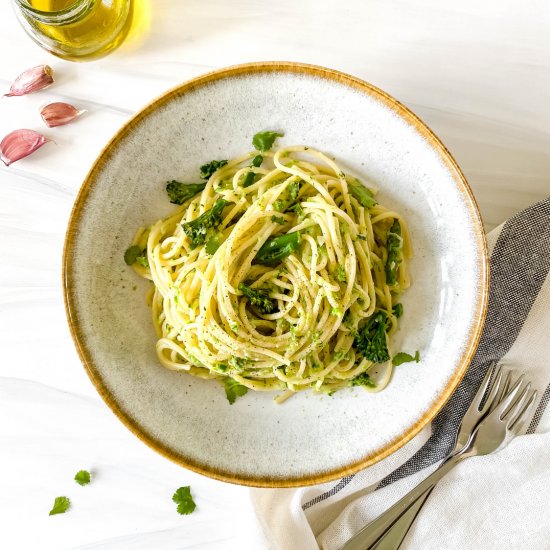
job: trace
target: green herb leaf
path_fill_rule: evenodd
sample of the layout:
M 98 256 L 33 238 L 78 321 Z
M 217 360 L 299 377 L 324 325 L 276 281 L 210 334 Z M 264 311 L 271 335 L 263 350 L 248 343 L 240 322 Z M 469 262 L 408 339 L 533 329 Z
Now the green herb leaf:
M 366 208 L 373 208 L 377 203 L 371 190 L 366 187 L 360 183 L 354 184 L 348 182 L 348 189 L 352 196 L 356 198 L 361 205 Z
M 282 262 L 287 257 L 299 248 L 301 241 L 301 237 L 299 232 L 291 232 L 280 236 L 268 239 L 259 250 L 253 262 L 268 266 L 274 266 Z
M 413 361 L 418 363 L 420 359 L 419 352 L 417 349 L 414 356 L 404 352 L 397 353 L 392 359 L 392 363 L 394 366 L 398 366 L 404 363 Z
M 64 496 L 59 496 L 61 497 L 56 497 L 54 503 L 53 507 L 49 513 L 50 516 L 53 515 L 65 513 L 70 507 L 70 499 Z
M 79 471 L 78 471 L 74 478 L 74 479 L 78 484 L 82 486 L 86 485 L 90 483 L 91 477 L 89 472 L 85 470 L 81 470 Z
M 374 388 L 376 387 L 376 385 L 373 380 L 372 381 L 367 373 L 363 373 L 350 380 L 350 385 L 353 386 L 364 386 Z
M 251 288 L 243 283 L 239 283 L 238 288 L 248 299 L 251 305 L 256 306 L 261 313 L 268 314 L 274 312 L 277 308 L 275 301 L 269 297 L 269 289 L 255 288 Z
M 191 494 L 190 490 L 190 486 L 185 486 L 177 489 L 172 498 L 172 499 L 177 505 L 177 511 L 179 514 L 186 515 L 190 514 L 196 509 L 196 505 Z
M 229 377 L 225 377 L 224 382 L 226 396 L 230 404 L 234 404 L 237 398 L 243 396 L 248 392 L 248 388 L 242 385 L 235 380 Z
M 133 265 L 136 261 L 138 257 L 142 255 L 142 248 L 136 245 L 132 245 L 125 251 L 124 256 L 124 260 L 127 265 Z
M 268 151 L 273 145 L 277 137 L 283 137 L 284 134 L 273 131 L 267 131 L 263 132 L 259 132 L 253 136 L 252 143 L 255 149 L 262 152 Z
M 207 180 L 218 170 L 227 164 L 229 160 L 214 160 L 209 163 L 205 164 L 200 167 L 200 177 L 205 180 Z
M 204 190 L 206 183 L 184 183 L 174 180 L 167 182 L 166 191 L 171 203 L 181 205 L 194 196 Z
M 390 228 L 387 239 L 387 251 L 388 253 L 385 267 L 386 279 L 387 284 L 390 286 L 394 285 L 397 281 L 397 271 L 402 259 L 402 251 L 403 241 L 401 235 L 401 228 L 399 220 L 396 219 Z
M 273 215 L 271 218 L 271 221 L 280 225 L 285 225 L 286 222 L 284 218 L 282 217 Z

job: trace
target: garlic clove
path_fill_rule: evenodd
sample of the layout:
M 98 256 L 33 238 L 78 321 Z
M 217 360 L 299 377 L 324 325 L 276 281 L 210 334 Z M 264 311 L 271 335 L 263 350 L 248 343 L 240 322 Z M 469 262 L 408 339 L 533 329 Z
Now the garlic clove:
M 42 118 L 48 127 L 54 127 L 68 124 L 80 116 L 80 115 L 86 111 L 80 111 L 70 104 L 62 102 L 54 102 L 43 107 L 40 112 Z
M 5 97 L 20 96 L 40 90 L 50 85 L 54 82 L 53 76 L 53 72 L 50 66 L 46 65 L 41 65 L 29 69 L 20 74 L 16 79 L 11 86 L 9 93 L 5 94 Z
M 35 131 L 27 129 L 20 129 L 12 132 L 5 136 L 0 143 L 0 160 L 7 166 L 29 155 L 38 149 L 43 145 L 49 141 L 47 138 Z

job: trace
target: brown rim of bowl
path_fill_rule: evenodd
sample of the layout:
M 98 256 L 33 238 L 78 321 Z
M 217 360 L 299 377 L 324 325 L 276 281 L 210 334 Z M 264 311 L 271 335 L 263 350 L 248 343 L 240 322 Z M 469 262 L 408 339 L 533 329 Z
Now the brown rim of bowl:
M 70 332 L 81 360 L 90 379 L 105 402 L 128 429 L 151 448 L 178 464 L 196 472 L 218 480 L 249 486 L 277 488 L 296 487 L 324 483 L 353 474 L 385 458 L 396 451 L 421 431 L 435 416 L 446 403 L 464 375 L 476 350 L 486 316 L 489 280 L 489 267 L 486 241 L 480 214 L 473 194 L 463 174 L 448 150 L 430 129 L 410 110 L 385 92 L 362 80 L 338 71 L 313 65 L 291 62 L 258 62 L 238 65 L 210 72 L 175 87 L 151 102 L 122 126 L 101 152 L 84 180 L 73 207 L 67 229 L 63 253 L 63 281 L 65 306 Z M 414 126 L 420 135 L 426 139 L 455 177 L 456 184 L 469 208 L 473 226 L 477 228 L 476 237 L 481 250 L 480 267 L 479 295 L 474 320 L 475 325 L 466 349 L 450 381 L 426 413 L 404 434 L 397 437 L 377 452 L 346 466 L 304 477 L 284 479 L 241 476 L 213 469 L 176 453 L 141 428 L 136 420 L 119 407 L 115 397 L 110 393 L 93 364 L 90 354 L 84 343 L 73 299 L 72 268 L 73 249 L 82 210 L 94 181 L 113 148 L 147 115 L 173 98 L 223 78 L 262 72 L 280 72 L 303 73 L 335 81 L 361 91 L 383 102 L 410 125 Z

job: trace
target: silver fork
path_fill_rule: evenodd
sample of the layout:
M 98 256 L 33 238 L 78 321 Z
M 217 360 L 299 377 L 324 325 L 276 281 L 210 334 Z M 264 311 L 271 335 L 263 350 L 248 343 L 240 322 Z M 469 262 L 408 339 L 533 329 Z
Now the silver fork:
M 445 461 L 463 449 L 467 444 L 480 420 L 498 405 L 508 390 L 511 379 L 511 371 L 504 375 L 500 365 L 493 364 L 488 369 L 473 399 L 462 420 L 455 438 L 455 442 Z M 405 537 L 421 509 L 435 487 L 435 483 L 427 490 L 407 509 L 397 519 L 393 521 L 378 541 L 371 549 L 376 550 L 397 550 Z M 378 518 L 382 520 L 385 513 Z
M 503 448 L 523 427 L 528 417 L 528 413 L 536 398 L 536 392 L 531 390 L 529 382 L 524 385 L 524 376 L 521 376 L 509 391 L 510 373 L 504 380 L 501 369 L 489 371 L 462 422 L 452 454 L 429 476 L 379 517 L 362 529 L 343 546 L 341 550 L 351 550 L 382 549 L 381 540 L 395 522 L 405 514 L 409 519 L 407 528 L 402 534 L 403 528 L 399 532 L 402 536 L 396 544 L 382 546 L 386 548 L 398 548 L 412 522 L 429 493 L 440 479 L 460 462 L 466 458 L 485 455 Z M 488 390 L 487 398 L 483 401 L 484 393 Z M 412 509 L 416 507 L 416 513 L 412 514 Z

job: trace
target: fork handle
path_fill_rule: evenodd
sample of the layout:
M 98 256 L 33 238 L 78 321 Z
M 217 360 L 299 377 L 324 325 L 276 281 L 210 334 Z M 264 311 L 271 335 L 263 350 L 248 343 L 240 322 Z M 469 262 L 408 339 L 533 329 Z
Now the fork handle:
M 398 550 L 419 513 L 432 491 L 433 486 L 422 495 L 401 515 L 372 547 L 372 550 Z
M 438 481 L 443 477 L 466 456 L 463 454 L 457 454 L 451 456 L 446 460 L 433 472 L 408 493 L 399 500 L 386 511 L 364 527 L 356 534 L 344 544 L 341 550 L 365 550 L 370 548 L 377 543 L 393 524 L 421 497 L 429 490 L 431 491 Z

